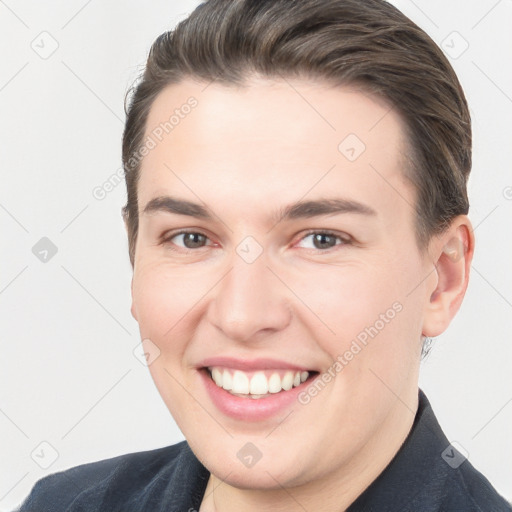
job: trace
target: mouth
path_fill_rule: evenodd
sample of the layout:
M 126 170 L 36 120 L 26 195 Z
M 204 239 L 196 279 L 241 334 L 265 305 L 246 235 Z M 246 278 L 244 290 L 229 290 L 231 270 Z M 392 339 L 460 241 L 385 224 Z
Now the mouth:
M 222 389 L 234 396 L 247 399 L 267 399 L 273 396 L 284 393 L 300 386 L 306 382 L 315 378 L 320 372 L 312 370 L 296 370 L 275 368 L 255 371 L 247 371 L 221 366 L 209 366 L 202 369 L 217 387 Z
M 224 415 L 238 421 L 255 423 L 273 421 L 280 422 L 294 410 L 299 411 L 305 411 L 299 399 L 300 394 L 304 391 L 319 374 L 319 371 L 307 367 L 284 359 L 268 358 L 263 357 L 250 359 L 219 355 L 204 359 L 196 368 L 204 386 L 204 390 L 214 406 Z

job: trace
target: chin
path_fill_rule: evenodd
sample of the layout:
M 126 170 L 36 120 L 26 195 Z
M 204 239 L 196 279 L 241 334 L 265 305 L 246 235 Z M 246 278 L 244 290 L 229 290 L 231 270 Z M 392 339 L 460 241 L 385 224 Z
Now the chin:
M 277 490 L 283 487 L 292 487 L 295 485 L 290 482 L 290 477 L 295 480 L 286 469 L 282 471 L 273 464 L 269 464 L 265 466 L 249 468 L 240 468 L 239 465 L 230 472 L 224 464 L 214 464 L 210 471 L 230 485 L 239 489 L 264 490 Z
M 293 457 L 286 458 L 278 454 L 270 453 L 266 460 L 264 455 L 250 467 L 245 467 L 236 455 L 228 458 L 226 452 L 233 452 L 230 447 L 213 453 L 207 449 L 195 451 L 206 468 L 218 478 L 223 480 L 231 486 L 241 489 L 266 490 L 279 489 L 283 487 L 293 487 L 304 483 L 308 480 L 304 472 L 307 468 Z M 206 453 L 204 457 L 201 452 Z

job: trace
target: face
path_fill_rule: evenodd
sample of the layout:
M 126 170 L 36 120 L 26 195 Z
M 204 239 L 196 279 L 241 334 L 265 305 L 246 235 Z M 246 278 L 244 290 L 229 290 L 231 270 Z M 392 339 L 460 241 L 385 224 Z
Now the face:
M 354 473 L 380 457 L 399 432 L 407 432 L 414 418 L 424 310 L 429 297 L 431 264 L 415 243 L 415 192 L 404 176 L 404 143 L 402 120 L 385 104 L 357 90 L 304 81 L 271 81 L 253 78 L 248 87 L 238 88 L 188 81 L 168 87 L 154 100 L 145 132 L 155 142 L 144 157 L 138 191 L 140 220 L 132 286 L 133 312 L 150 355 L 150 371 L 160 394 L 197 457 L 212 472 L 234 486 L 265 489 L 311 483 L 334 473 Z

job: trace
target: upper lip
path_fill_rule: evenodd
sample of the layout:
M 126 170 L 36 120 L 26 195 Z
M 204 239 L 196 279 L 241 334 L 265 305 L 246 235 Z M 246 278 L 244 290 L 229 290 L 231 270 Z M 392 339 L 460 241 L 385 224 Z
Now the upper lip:
M 269 358 L 246 359 L 242 359 L 225 356 L 218 356 L 205 359 L 198 365 L 201 367 L 223 367 L 245 371 L 253 371 L 269 369 L 286 369 L 298 371 L 312 371 L 310 367 L 303 366 L 289 363 L 285 361 Z

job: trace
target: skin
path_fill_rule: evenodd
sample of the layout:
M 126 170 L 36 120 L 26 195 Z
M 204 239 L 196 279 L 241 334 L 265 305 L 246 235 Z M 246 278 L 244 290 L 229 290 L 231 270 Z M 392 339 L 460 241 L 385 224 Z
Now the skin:
M 199 105 L 144 157 L 139 186 L 139 226 L 132 285 L 132 314 L 139 324 L 142 339 L 150 339 L 161 353 L 148 368 L 161 395 L 197 457 L 211 473 L 200 512 L 243 510 L 345 510 L 393 458 L 410 430 L 417 408 L 418 377 L 422 337 L 442 334 L 457 311 L 466 290 L 474 242 L 469 218 L 459 215 L 442 235 L 432 238 L 425 251 L 417 247 L 414 219 L 415 190 L 405 176 L 407 146 L 400 117 L 382 101 L 349 87 L 331 87 L 322 82 L 270 80 L 253 76 L 244 89 L 187 81 L 166 88 L 153 103 L 147 123 L 147 135 L 193 95 Z M 285 413 L 264 421 L 248 422 L 226 417 L 212 404 L 196 367 L 204 358 L 221 355 L 250 359 L 271 357 L 325 372 L 365 328 L 373 324 L 396 303 L 402 308 L 309 404 L 296 403 Z M 339 198 L 360 202 L 374 210 L 373 216 L 353 212 L 276 222 L 273 214 L 294 201 Z M 213 221 L 158 211 L 144 214 L 144 207 L 152 198 L 169 195 L 205 205 L 215 216 Z M 352 132 L 367 146 L 357 160 L 349 161 L 337 147 Z M 250 235 L 261 245 L 262 254 L 250 264 L 236 253 L 237 244 Z M 236 456 L 248 441 L 257 446 L 263 457 L 249 469 Z M 205 235 L 199 244 L 173 232 L 184 228 Z M 311 230 L 335 233 L 324 245 L 315 244 Z

